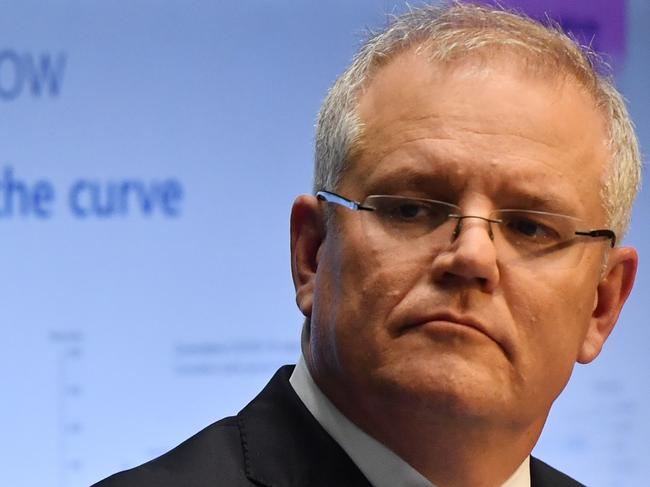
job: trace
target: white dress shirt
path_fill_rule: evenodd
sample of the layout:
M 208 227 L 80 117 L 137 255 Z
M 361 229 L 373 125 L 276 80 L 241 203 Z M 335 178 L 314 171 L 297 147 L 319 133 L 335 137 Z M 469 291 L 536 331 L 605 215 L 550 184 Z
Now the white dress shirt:
M 290 378 L 290 383 L 298 396 L 317 421 L 342 448 L 374 487 L 436 487 L 431 482 L 395 453 L 360 429 L 340 412 L 320 390 L 312 378 L 301 356 Z M 500 487 L 530 487 L 530 477 L 529 458 L 528 456 L 507 481 Z

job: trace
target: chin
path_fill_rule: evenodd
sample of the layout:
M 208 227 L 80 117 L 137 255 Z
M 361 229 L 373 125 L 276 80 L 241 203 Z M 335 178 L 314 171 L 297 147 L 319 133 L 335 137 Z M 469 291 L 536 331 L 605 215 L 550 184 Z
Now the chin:
M 405 404 L 407 408 L 417 408 L 421 411 L 427 411 L 445 416 L 482 417 L 493 417 L 497 415 L 507 415 L 507 410 L 513 403 L 512 385 L 506 380 L 506 376 L 484 366 L 470 362 L 459 357 L 444 357 L 439 360 L 419 360 L 415 358 L 377 370 L 375 387 L 382 396 L 392 396 L 397 404 Z

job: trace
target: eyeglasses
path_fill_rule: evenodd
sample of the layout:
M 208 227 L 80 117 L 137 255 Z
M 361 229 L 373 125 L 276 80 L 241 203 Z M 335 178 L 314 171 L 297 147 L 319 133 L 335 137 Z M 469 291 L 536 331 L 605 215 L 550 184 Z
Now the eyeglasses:
M 532 264 L 553 267 L 573 267 L 579 263 L 584 249 L 580 237 L 608 239 L 612 248 L 616 244 L 616 234 L 610 229 L 583 230 L 584 222 L 580 219 L 570 216 L 540 211 L 513 209 L 503 209 L 491 211 L 488 216 L 463 215 L 460 207 L 450 203 L 434 200 L 393 195 L 371 195 L 366 197 L 362 203 L 351 200 L 330 191 L 318 191 L 315 196 L 320 200 L 364 213 L 365 227 L 370 237 L 385 245 L 412 245 L 416 241 L 426 237 L 428 245 L 441 252 L 458 238 L 467 219 L 478 219 L 487 223 L 488 234 L 495 246 L 497 258 L 504 263 Z

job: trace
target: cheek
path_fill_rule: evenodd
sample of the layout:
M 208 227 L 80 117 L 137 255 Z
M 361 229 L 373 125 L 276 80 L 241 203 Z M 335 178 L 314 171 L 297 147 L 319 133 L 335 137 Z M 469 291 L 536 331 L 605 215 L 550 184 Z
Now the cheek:
M 560 273 L 536 273 L 532 276 L 513 278 L 513 282 L 519 282 L 517 290 L 510 293 L 509 305 L 517 330 L 522 373 L 532 382 L 544 384 L 546 388 L 559 393 L 568 380 L 576 360 L 579 348 L 584 338 L 590 318 L 593 295 L 585 291 L 590 287 L 588 282 L 575 283 L 580 279 L 577 273 L 566 272 Z
M 387 311 L 400 301 L 424 274 L 425 266 L 398 249 L 386 248 L 369 238 L 362 232 L 357 233 L 347 232 L 348 238 L 337 243 L 329 254 L 329 260 L 326 264 L 335 269 L 330 284 L 330 292 L 338 298 L 334 305 L 349 311 L 355 310 L 367 320 L 382 319 Z
M 314 304 L 313 330 L 320 338 L 319 348 L 336 357 L 338 363 L 363 359 L 373 361 L 386 346 L 385 341 L 389 339 L 386 325 L 394 308 L 398 305 L 422 277 L 426 268 L 422 263 L 394 254 L 388 255 L 385 250 L 372 245 L 361 235 L 354 239 L 349 232 L 346 239 L 332 240 L 322 254 L 317 280 Z

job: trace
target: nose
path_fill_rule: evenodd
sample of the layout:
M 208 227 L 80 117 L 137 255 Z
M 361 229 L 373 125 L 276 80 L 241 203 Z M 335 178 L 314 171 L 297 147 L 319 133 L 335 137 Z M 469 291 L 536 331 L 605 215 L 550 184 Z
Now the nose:
M 456 226 L 448 246 L 438 253 L 433 262 L 433 275 L 436 282 L 445 285 L 471 285 L 478 286 L 483 292 L 493 292 L 498 285 L 500 276 L 497 261 L 497 253 L 494 243 L 491 225 L 498 222 L 479 216 L 458 216 Z

